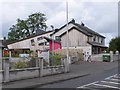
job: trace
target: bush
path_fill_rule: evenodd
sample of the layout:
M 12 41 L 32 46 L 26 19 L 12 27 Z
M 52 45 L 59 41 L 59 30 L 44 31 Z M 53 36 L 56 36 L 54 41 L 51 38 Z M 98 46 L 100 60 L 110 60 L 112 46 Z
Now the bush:
M 29 67 L 36 67 L 36 60 L 33 56 L 29 62 L 28 61 Z
M 52 55 L 51 53 L 50 56 L 50 65 L 56 66 L 57 65 L 61 65 L 61 56 L 57 54 Z
M 27 68 L 28 66 L 26 62 L 22 62 L 18 61 L 20 62 L 16 62 L 13 67 L 14 67 L 14 69 Z

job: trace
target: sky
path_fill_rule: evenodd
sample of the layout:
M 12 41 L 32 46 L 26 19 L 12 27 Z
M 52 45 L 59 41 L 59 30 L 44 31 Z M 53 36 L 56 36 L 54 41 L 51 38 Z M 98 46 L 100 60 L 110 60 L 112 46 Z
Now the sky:
M 13 25 L 17 23 L 16 20 L 19 18 L 24 20 L 30 15 L 33 13 L 40 12 L 45 14 L 47 18 L 47 22 L 48 29 L 46 30 L 51 30 L 51 27 L 49 26 L 53 25 L 55 29 L 56 28 L 59 28 L 65 24 L 66 24 L 66 0 L 26 0 L 1 0 L 0 3 L 0 38 L 2 38 L 5 36 L 7 36 L 8 31 L 9 33 L 9 28 Z M 68 18 L 69 22 L 72 18 L 74 18 L 76 22 L 81 24 L 81 20 L 85 25 L 86 26 L 95 31 L 106 37 L 105 43 L 106 41 L 106 46 L 108 46 L 110 40 L 115 37 L 118 36 L 118 0 L 68 0 Z

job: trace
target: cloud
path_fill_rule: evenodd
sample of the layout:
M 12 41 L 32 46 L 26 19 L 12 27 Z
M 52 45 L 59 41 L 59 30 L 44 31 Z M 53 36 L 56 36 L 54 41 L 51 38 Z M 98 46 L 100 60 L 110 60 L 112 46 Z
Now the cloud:
M 117 34 L 117 30 L 118 24 L 117 20 L 118 18 L 117 3 L 118 5 L 117 0 L 114 3 L 113 1 L 111 2 L 107 0 L 97 2 L 94 0 L 90 0 L 88 3 L 88 0 L 69 0 L 71 1 L 67 0 L 69 1 L 68 5 L 69 13 L 69 21 L 73 18 L 75 19 L 77 23 L 81 23 L 81 19 L 85 24 L 86 26 L 103 35 L 106 36 L 106 44 L 108 44 L 109 39 L 116 36 Z M 45 14 L 47 18 L 47 24 L 49 28 L 47 29 L 49 30 L 51 29 L 50 25 L 52 25 L 56 28 L 59 28 L 66 23 L 66 4 L 65 0 L 60 0 L 56 2 L 52 1 L 53 0 L 49 1 L 38 0 L 34 1 L 33 0 L 27 1 L 29 0 L 24 1 L 20 0 L 12 2 L 6 1 L 6 0 L 2 2 L 2 22 L 1 21 L 0 23 L 2 23 L 3 34 L 3 36 L 6 36 L 10 26 L 16 23 L 16 20 L 17 18 L 26 19 L 28 15 L 29 15 L 36 12 L 40 12 Z
M 0 13 L 0 38 L 2 38 L 2 23 L 1 20 L 2 22 L 2 17 Z M 2 12 L 1 6 L 1 2 L 0 5 L 0 12 Z

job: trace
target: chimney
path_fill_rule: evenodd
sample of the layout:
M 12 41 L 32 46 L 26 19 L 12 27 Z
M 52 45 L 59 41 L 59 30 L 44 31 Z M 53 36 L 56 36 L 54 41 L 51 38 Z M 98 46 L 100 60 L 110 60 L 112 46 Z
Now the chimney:
M 81 25 L 84 26 L 86 25 L 81 21 Z
M 4 40 L 6 40 L 6 37 L 4 37 Z
M 74 17 L 71 21 L 71 22 L 75 23 Z

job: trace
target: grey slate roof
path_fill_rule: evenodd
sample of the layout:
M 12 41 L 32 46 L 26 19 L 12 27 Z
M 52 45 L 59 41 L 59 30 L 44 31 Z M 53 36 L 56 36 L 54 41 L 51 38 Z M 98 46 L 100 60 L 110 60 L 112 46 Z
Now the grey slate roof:
M 46 32 L 46 31 L 40 29 L 36 30 L 35 36 L 36 35 L 38 35 Z
M 105 37 L 96 32 L 85 26 L 83 26 L 77 23 L 72 23 L 77 26 L 82 30 L 87 33 L 93 35 L 97 35 L 105 38 Z
M 81 29 L 77 27 L 73 27 L 71 28 L 67 31 L 72 31 L 70 30 L 75 29 L 83 33 L 88 36 L 92 36 L 92 35 L 88 33 L 83 30 L 81 30 Z M 65 32 L 61 34 L 60 37 L 64 35 L 65 34 L 67 33 Z
M 74 19 L 69 22 L 67 23 L 70 24 L 71 23 L 78 27 L 79 31 L 80 30 L 86 34 L 91 35 L 95 35 L 100 36 L 104 38 L 106 38 L 102 35 L 101 35 L 98 33 L 89 28 L 85 26 L 83 26 L 77 23 L 76 24 Z M 59 31 L 63 28 L 66 27 L 66 24 L 60 28 L 55 30 L 55 32 L 51 34 L 51 36 Z

